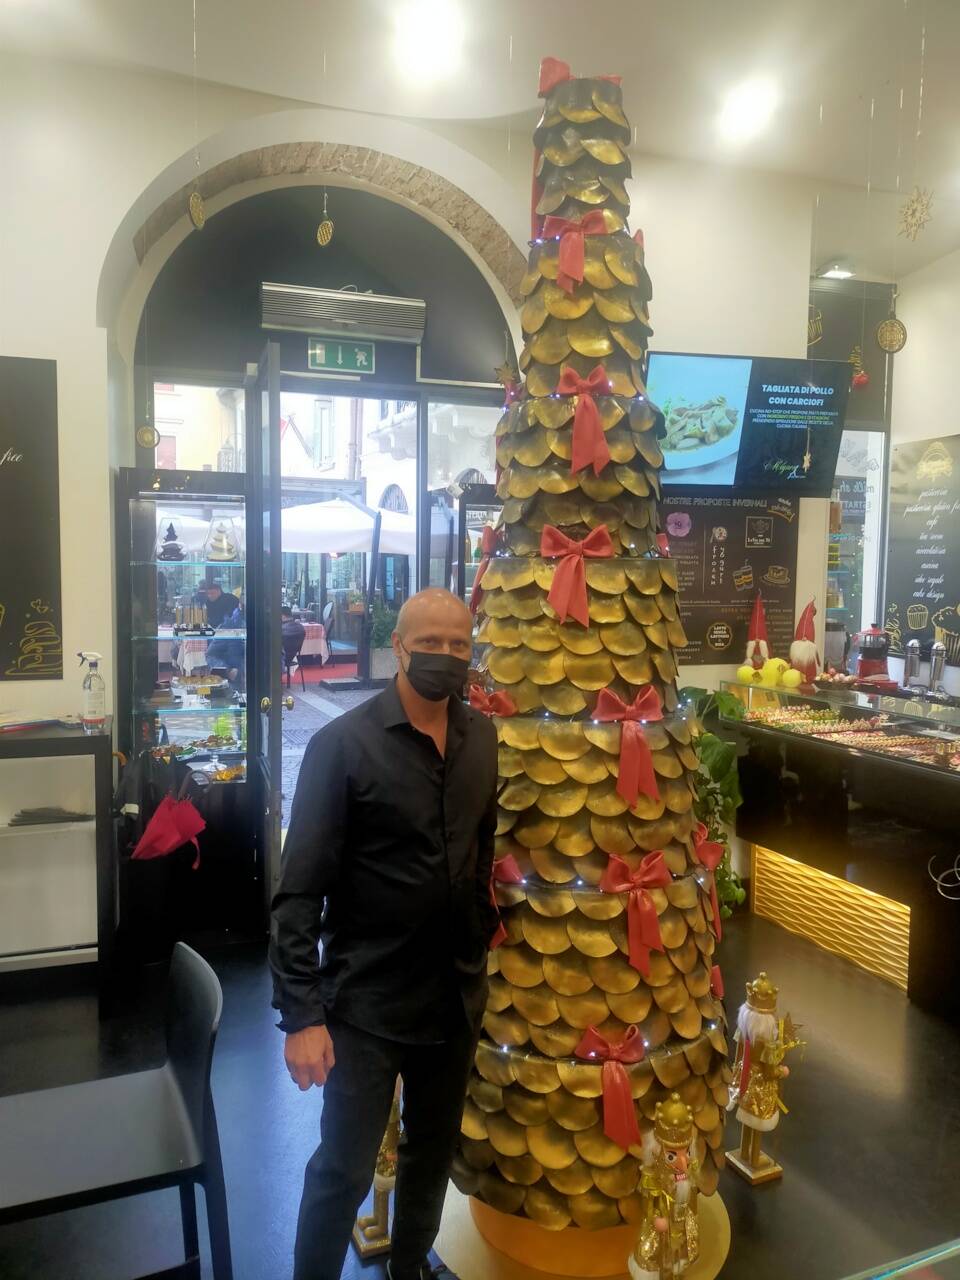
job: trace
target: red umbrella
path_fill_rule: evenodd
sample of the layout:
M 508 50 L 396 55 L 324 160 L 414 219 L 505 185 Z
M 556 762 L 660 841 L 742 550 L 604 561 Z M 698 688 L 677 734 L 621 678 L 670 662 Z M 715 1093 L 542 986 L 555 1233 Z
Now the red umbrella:
M 197 853 L 192 869 L 197 869 L 199 865 L 199 846 L 196 836 L 205 829 L 206 823 L 192 802 L 187 799 L 175 800 L 172 794 L 167 794 L 160 803 L 150 819 L 131 856 L 134 859 L 150 859 L 170 854 L 185 844 L 192 843 Z

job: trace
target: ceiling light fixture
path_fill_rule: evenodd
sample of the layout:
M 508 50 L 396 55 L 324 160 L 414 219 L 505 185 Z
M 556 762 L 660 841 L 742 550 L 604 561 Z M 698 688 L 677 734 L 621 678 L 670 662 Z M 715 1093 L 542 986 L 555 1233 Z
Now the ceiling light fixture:
M 854 270 L 846 263 L 842 261 L 831 260 L 815 272 L 817 277 L 823 279 L 828 279 L 843 280 L 852 278 L 855 274 Z
M 779 104 L 779 93 L 773 81 L 766 77 L 755 77 L 740 84 L 729 91 L 724 100 L 717 122 L 717 131 L 722 140 L 729 144 L 742 144 L 757 136 L 767 128 Z
M 397 6 L 394 17 L 394 38 L 393 51 L 398 68 L 406 79 L 413 80 L 421 84 L 446 78 L 455 73 L 460 67 L 464 40 L 464 26 L 460 6 L 452 0 L 408 0 Z

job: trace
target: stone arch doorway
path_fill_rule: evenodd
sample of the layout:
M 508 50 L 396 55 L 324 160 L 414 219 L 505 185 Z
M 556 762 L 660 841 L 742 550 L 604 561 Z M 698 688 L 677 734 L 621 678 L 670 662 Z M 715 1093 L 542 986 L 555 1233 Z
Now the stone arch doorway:
M 191 192 L 198 189 L 209 209 L 214 211 L 259 189 L 304 182 L 314 185 L 365 187 L 416 210 L 468 247 L 515 305 L 520 301 L 519 285 L 526 266 L 522 253 L 503 227 L 472 197 L 437 172 L 371 148 L 318 142 L 310 144 L 282 143 L 247 151 L 208 169 L 195 180 L 180 186 L 138 227 L 133 237 L 134 248 L 141 265 L 153 247 L 185 217 Z

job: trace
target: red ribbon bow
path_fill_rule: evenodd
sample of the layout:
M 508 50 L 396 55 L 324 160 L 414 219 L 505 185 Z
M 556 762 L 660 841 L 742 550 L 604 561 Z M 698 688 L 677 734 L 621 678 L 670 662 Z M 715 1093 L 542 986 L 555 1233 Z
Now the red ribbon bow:
M 650 749 L 638 721 L 663 719 L 659 696 L 651 685 L 647 685 L 636 696 L 630 705 L 609 689 L 601 689 L 592 717 L 602 722 L 622 722 L 618 778 L 616 791 L 632 809 L 640 792 L 656 800 L 660 796 Z
M 724 848 L 722 844 L 707 839 L 707 827 L 699 822 L 693 833 L 695 857 L 711 874 L 710 895 L 713 912 L 713 931 L 718 942 L 722 940 L 722 929 L 720 907 L 717 890 L 715 872 L 724 854 Z
M 613 556 L 613 547 L 606 525 L 599 525 L 582 541 L 572 540 L 552 525 L 545 525 L 542 531 L 540 553 L 543 558 L 560 558 L 548 596 L 548 603 L 555 609 L 561 624 L 569 615 L 585 627 L 589 625 L 589 616 L 584 557 L 607 558 Z
M 725 993 L 721 969 L 719 965 L 714 965 L 711 970 L 710 981 L 710 990 L 714 997 L 718 999 L 722 999 Z
M 560 395 L 578 397 L 575 411 L 572 438 L 572 453 L 571 470 L 574 474 L 589 465 L 593 466 L 594 473 L 598 475 L 610 460 L 611 455 L 607 444 L 595 398 L 596 394 L 609 394 L 610 383 L 603 365 L 597 365 L 586 378 L 581 378 L 573 368 L 566 366 L 562 369 L 557 388 Z
M 625 1150 L 641 1141 L 629 1080 L 623 1065 L 641 1062 L 644 1057 L 643 1039 L 637 1026 L 631 1025 L 620 1042 L 610 1042 L 592 1026 L 588 1027 L 575 1050 L 576 1057 L 602 1061 L 603 1111 L 604 1132 L 609 1139 Z
M 507 938 L 507 932 L 500 917 L 499 907 L 496 897 L 495 882 L 519 884 L 523 882 L 523 875 L 513 855 L 509 854 L 493 863 L 491 874 L 490 893 L 491 902 L 498 916 L 498 924 L 489 944 L 490 949 L 494 949 L 503 943 Z
M 538 96 L 545 97 L 560 84 L 573 79 L 569 64 L 551 56 L 541 59 L 538 92 Z M 609 74 L 596 76 L 591 78 L 606 80 L 619 85 L 621 81 L 621 76 Z
M 584 215 L 579 222 L 555 216 L 546 216 L 540 233 L 544 239 L 559 239 L 558 268 L 557 282 L 565 292 L 572 293 L 577 285 L 584 281 L 585 245 L 585 235 L 607 235 L 607 230 L 602 211 L 594 210 Z
M 471 593 L 469 605 L 471 613 L 475 614 L 482 599 L 482 591 L 481 582 L 496 548 L 499 533 L 490 525 L 484 525 L 481 535 L 481 548 L 482 558 L 479 564 Z
M 627 863 L 616 854 L 609 855 L 607 867 L 598 885 L 604 893 L 628 893 L 628 943 L 630 964 L 645 977 L 650 977 L 650 950 L 664 951 L 656 908 L 649 891 L 653 888 L 664 888 L 672 883 L 672 877 L 664 862 L 663 852 L 655 851 L 645 856 L 636 871 L 631 871 Z
M 509 717 L 517 713 L 517 707 L 510 695 L 501 690 L 489 694 L 478 685 L 471 685 L 469 692 L 469 703 L 472 708 L 487 716 Z

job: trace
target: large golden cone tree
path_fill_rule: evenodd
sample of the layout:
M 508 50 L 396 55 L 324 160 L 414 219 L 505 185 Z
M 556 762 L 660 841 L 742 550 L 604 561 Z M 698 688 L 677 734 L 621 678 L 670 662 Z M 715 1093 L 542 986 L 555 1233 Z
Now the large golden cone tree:
M 535 233 L 523 286 L 524 385 L 513 389 L 497 432 L 501 521 L 490 533 L 477 601 L 485 685 L 471 700 L 494 717 L 499 740 L 500 812 L 494 877 L 504 936 L 490 956 L 490 996 L 465 1109 L 454 1176 L 459 1188 L 507 1214 L 524 1215 L 544 1227 L 601 1229 L 639 1221 L 640 1142 L 660 1102 L 675 1090 L 695 1112 L 703 1191 L 714 1191 L 723 1157 L 723 1122 L 729 1076 L 721 983 L 714 953 L 720 929 L 712 874 L 719 852 L 694 819 L 697 727 L 678 705 L 676 649 L 686 642 L 678 614 L 676 570 L 659 527 L 662 416 L 646 398 L 644 380 L 651 291 L 642 244 L 627 228 L 630 133 L 617 80 L 571 77 L 566 65 L 548 58 L 541 69 L 542 118 L 536 130 Z

